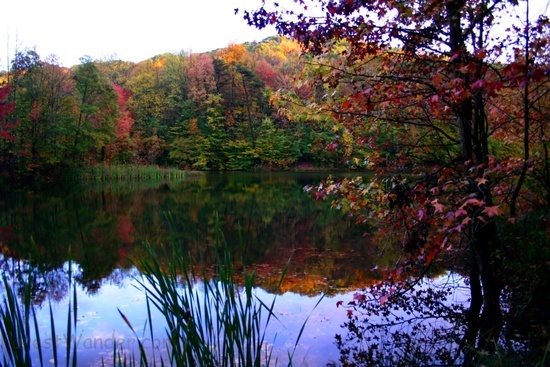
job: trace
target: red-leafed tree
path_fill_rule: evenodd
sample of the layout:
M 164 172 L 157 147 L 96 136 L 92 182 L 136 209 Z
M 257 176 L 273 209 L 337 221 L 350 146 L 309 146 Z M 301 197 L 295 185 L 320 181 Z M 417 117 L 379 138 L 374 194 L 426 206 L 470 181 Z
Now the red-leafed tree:
M 268 87 L 274 89 L 278 89 L 278 76 L 273 66 L 264 60 L 260 60 L 256 65 L 255 70 L 260 80 Z
M 106 153 L 105 160 L 110 163 L 114 160 L 124 163 L 130 163 L 133 161 L 132 152 L 132 144 L 130 136 L 134 120 L 128 107 L 128 100 L 130 96 L 130 92 L 122 87 L 113 83 L 112 86 L 118 98 L 118 121 L 115 129 L 116 139 L 108 144 L 105 149 Z
M 191 99 L 200 106 L 199 108 L 206 106 L 205 102 L 208 95 L 209 94 L 214 92 L 216 87 L 214 66 L 212 57 L 207 54 L 197 54 L 195 55 L 191 55 L 190 60 L 190 67 L 188 71 L 189 83 L 189 95 Z
M 127 105 L 130 95 L 129 91 L 125 90 L 121 87 L 117 85 L 112 85 L 118 97 L 119 114 L 118 123 L 115 130 L 117 138 L 121 139 L 130 137 L 131 128 L 134 122 Z
M 493 355 L 499 344 L 504 323 L 501 296 L 512 280 L 506 277 L 505 258 L 519 242 L 504 237 L 499 218 L 506 215 L 512 223 L 521 215 L 525 217 L 539 200 L 526 201 L 534 192 L 525 184 L 537 163 L 533 160 L 533 115 L 548 94 L 548 64 L 541 49 L 548 50 L 548 19 L 542 16 L 532 23 L 528 9 L 516 27 L 512 21 L 519 2 L 496 0 L 358 1 L 297 0 L 285 7 L 276 2 L 264 2 L 260 9 L 243 13 L 249 24 L 261 28 L 273 24 L 280 33 L 299 40 L 305 52 L 318 56 L 317 84 L 331 92 L 317 102 L 323 112 L 329 111 L 358 146 L 392 153 L 364 157 L 373 167 L 397 167 L 411 170 L 411 175 L 389 177 L 383 172 L 369 184 L 356 180 L 330 182 L 315 189 L 317 197 L 335 196 L 338 207 L 345 207 L 359 219 L 377 221 L 384 241 L 393 238 L 403 247 L 403 261 L 388 276 L 388 287 L 372 293 L 382 306 L 389 304 L 410 288 L 411 280 L 423 275 L 444 254 L 447 260 L 460 258 L 460 271 L 467 274 L 470 287 L 470 303 L 452 353 L 440 352 L 437 357 L 443 363 L 477 363 L 484 354 Z M 355 316 L 347 324 L 358 349 L 351 350 L 340 343 L 345 363 L 370 364 L 378 354 L 376 343 L 367 351 L 361 350 L 362 336 Z M 369 309 L 367 297 L 359 297 L 351 303 L 360 309 Z M 544 136 L 547 122 L 539 118 L 538 136 Z M 401 363 L 413 363 L 416 357 L 404 353 Z M 399 340 L 393 339 L 385 347 L 398 348 Z M 508 131 L 508 142 L 494 138 Z M 436 363 L 430 356 L 417 363 Z M 380 134 L 388 134 L 381 142 Z M 437 345 L 437 335 L 432 341 Z
M 0 120 L 1 124 L 0 131 L 0 138 L 4 140 L 4 142 L 11 141 L 13 140 L 12 132 L 13 126 L 9 123 L 6 120 L 9 115 L 14 112 L 15 103 L 12 101 L 7 101 L 11 88 L 12 86 L 8 85 L 0 88 Z
M 5 173 L 10 169 L 9 164 L 12 154 L 11 150 L 13 146 L 13 142 L 15 138 L 13 134 L 13 131 L 17 124 L 12 121 L 8 116 L 12 115 L 15 109 L 15 103 L 12 101 L 8 101 L 8 97 L 12 86 L 8 85 L 6 86 L 0 87 L 0 147 L 1 151 L 0 156 L 0 167 Z

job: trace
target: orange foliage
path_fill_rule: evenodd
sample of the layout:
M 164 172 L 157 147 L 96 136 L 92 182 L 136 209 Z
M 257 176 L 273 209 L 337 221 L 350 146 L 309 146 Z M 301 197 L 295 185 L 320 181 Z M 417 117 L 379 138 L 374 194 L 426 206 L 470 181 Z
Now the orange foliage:
M 155 68 L 159 68 L 164 67 L 164 66 L 166 63 L 166 59 L 164 58 L 159 58 L 154 61 L 154 66 Z
M 242 61 L 247 52 L 243 44 L 230 44 L 224 49 L 218 52 L 218 57 L 222 60 L 227 64 L 231 64 L 242 63 Z

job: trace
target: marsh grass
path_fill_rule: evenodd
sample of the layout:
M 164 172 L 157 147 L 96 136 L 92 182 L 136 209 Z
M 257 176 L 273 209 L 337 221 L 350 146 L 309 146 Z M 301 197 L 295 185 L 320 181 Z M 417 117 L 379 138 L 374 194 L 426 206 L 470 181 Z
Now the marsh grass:
M 1 365 L 6 367 L 11 366 L 21 367 L 42 366 L 68 366 L 77 367 L 77 348 L 76 337 L 77 308 L 76 287 L 72 281 L 71 262 L 69 260 L 69 286 L 73 291 L 72 295 L 69 300 L 67 315 L 67 327 L 62 339 L 56 329 L 51 303 L 49 304 L 50 326 L 49 335 L 46 341 L 41 334 L 35 308 L 32 302 L 31 291 L 34 279 L 30 276 L 18 286 L 10 282 L 5 274 L 1 275 L 4 289 L 4 299 L 0 309 L 0 329 L 2 344 L 0 351 L 1 358 Z M 45 363 L 45 349 L 52 350 L 52 358 Z M 61 364 L 60 351 L 65 347 L 65 363 Z M 66 340 L 65 345 L 59 345 L 58 340 Z M 32 349 L 36 349 L 36 353 L 32 353 Z
M 92 167 L 78 169 L 71 174 L 72 180 L 82 182 L 94 182 L 132 180 L 132 181 L 159 180 L 172 180 L 183 179 L 188 173 L 179 169 L 171 168 L 163 168 L 151 165 L 114 165 L 100 164 Z

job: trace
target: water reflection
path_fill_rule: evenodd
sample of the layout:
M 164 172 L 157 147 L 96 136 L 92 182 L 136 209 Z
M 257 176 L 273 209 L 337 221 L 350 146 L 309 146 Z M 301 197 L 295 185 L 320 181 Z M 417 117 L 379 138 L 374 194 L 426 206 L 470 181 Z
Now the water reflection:
M 69 297 L 65 297 L 54 303 L 52 313 L 57 328 L 58 361 L 64 362 L 67 342 L 76 344 L 79 366 L 92 366 L 113 365 L 113 346 L 130 354 L 138 352 L 138 337 L 150 359 L 154 352 L 158 362 L 159 355 L 166 363 L 168 339 L 164 317 L 154 306 L 151 310 L 152 323 L 148 323 L 146 295 L 141 282 L 145 282 L 146 287 L 151 288 L 135 267 L 124 270 L 118 269 L 105 279 L 96 293 L 92 295 L 80 286 L 75 290 L 78 303 L 78 314 L 75 333 L 69 339 L 63 331 L 67 326 L 67 313 L 70 308 Z M 269 306 L 275 299 L 273 312 L 276 318 L 271 321 L 265 335 L 268 348 L 272 348 L 273 358 L 278 360 L 277 366 L 286 366 L 289 352 L 293 353 L 293 361 L 298 365 L 321 366 L 338 360 L 340 352 L 335 342 L 335 334 L 342 332 L 341 326 L 350 320 L 345 309 L 335 307 L 339 301 L 354 299 L 354 291 L 344 292 L 334 296 L 305 296 L 291 291 L 277 296 L 257 286 L 253 295 Z M 44 305 L 36 310 L 42 342 L 42 350 L 45 361 L 53 359 L 53 343 L 51 339 L 50 309 Z M 418 285 L 418 290 L 434 285 L 447 287 L 449 281 L 460 283 L 457 287 L 463 287 L 463 278 L 449 273 L 441 277 Z M 422 320 L 396 309 L 396 313 L 392 317 L 405 317 L 432 327 L 433 320 L 445 323 L 449 321 L 439 316 Z M 369 323 L 383 323 L 391 330 L 402 327 L 402 322 L 392 325 L 386 322 L 387 314 L 369 317 Z M 468 298 L 468 293 L 454 293 L 452 304 L 461 304 Z M 137 330 L 135 335 L 120 315 L 119 309 Z M 61 279 L 68 274 L 69 265 L 65 263 L 58 275 Z M 199 282 L 194 288 L 199 295 L 198 300 L 203 298 L 203 285 Z M 30 350 L 38 365 L 38 347 Z M 80 272 L 77 266 L 73 264 L 72 272 L 77 278 Z M 379 336 L 383 341 L 389 334 L 388 330 Z M 453 329 L 448 323 L 442 329 Z M 302 333 L 302 326 L 307 321 L 306 326 Z M 426 302 L 426 308 L 433 304 Z M 17 262 L 24 267 L 25 263 Z
M 79 312 L 77 337 L 82 338 L 78 361 L 90 366 L 112 353 L 112 345 L 107 342 L 110 338 L 127 340 L 133 336 L 118 313 L 117 306 L 138 325 L 145 321 L 144 294 L 131 286 L 139 272 L 128 259 L 137 260 L 145 256 L 147 243 L 162 261 L 167 262 L 166 254 L 171 252 L 171 246 L 179 246 L 191 257 L 209 262 L 215 258 L 216 220 L 234 258 L 244 261 L 248 269 L 256 271 L 259 287 L 256 291 L 263 298 L 278 296 L 276 311 L 282 321 L 273 323 L 269 336 L 283 356 L 292 347 L 301 326 L 323 293 L 328 295 L 310 317 L 309 325 L 302 339 L 296 360 L 306 359 L 310 365 L 324 364 L 328 359 L 337 359 L 338 352 L 333 342 L 334 332 L 344 320 L 345 312 L 335 313 L 336 300 L 329 297 L 339 294 L 339 300 L 345 292 L 371 284 L 377 276 L 372 270 L 375 263 L 381 267 L 394 262 L 394 256 L 386 246 L 384 256 L 364 235 L 370 228 L 354 225 L 354 220 L 331 208 L 329 202 L 316 202 L 302 188 L 308 184 L 315 184 L 326 178 L 326 174 L 298 174 L 294 173 L 260 174 L 199 174 L 180 182 L 119 184 L 90 186 L 74 186 L 38 191 L 3 192 L 0 201 L 0 266 L 4 274 L 16 281 L 31 274 L 37 280 L 32 289 L 34 300 L 40 308 L 39 320 L 49 320 L 45 300 L 52 300 L 56 320 L 66 319 L 69 289 L 66 259 L 70 256 L 76 269 L 74 276 L 77 284 Z M 291 258 L 283 285 L 278 286 L 279 276 Z M 157 323 L 156 335 L 164 335 L 162 323 Z
M 164 316 L 156 309 L 152 308 L 152 338 L 147 321 L 147 309 L 145 293 L 136 279 L 139 275 L 139 271 L 133 268 L 128 270 L 114 272 L 115 281 L 105 280 L 96 294 L 91 295 L 81 288 L 77 288 L 78 312 L 76 332 L 72 337 L 68 338 L 65 333 L 69 301 L 67 297 L 53 304 L 52 314 L 56 323 L 58 360 L 64 365 L 67 342 L 76 343 L 79 366 L 92 366 L 113 365 L 113 349 L 115 342 L 118 350 L 124 350 L 130 354 L 138 352 L 137 339 L 118 312 L 119 308 L 133 325 L 150 358 L 154 352 L 158 361 L 159 355 L 166 361 L 167 356 L 166 343 L 168 339 L 165 328 Z M 273 358 L 278 360 L 278 365 L 283 366 L 288 359 L 288 352 L 295 350 L 293 360 L 304 365 L 321 366 L 332 360 L 337 361 L 338 351 L 334 343 L 334 333 L 346 319 L 345 312 L 334 312 L 337 298 L 317 296 L 305 297 L 293 292 L 287 292 L 282 295 L 274 295 L 256 287 L 254 294 L 266 304 L 270 304 L 276 296 L 274 313 L 277 318 L 270 323 L 265 338 L 269 348 L 273 348 Z M 53 359 L 53 342 L 51 338 L 50 312 L 49 307 L 38 307 L 36 311 L 40 329 L 43 357 L 45 361 Z M 34 361 L 38 366 L 38 348 L 34 346 L 31 350 Z M 307 327 L 296 345 L 302 326 L 307 319 Z M 198 293 L 202 292 L 202 286 L 195 287 Z M 337 297 L 351 297 L 348 293 Z
M 381 266 L 377 248 L 362 235 L 370 229 L 352 224 L 353 220 L 330 208 L 330 202 L 316 202 L 302 190 L 305 184 L 319 183 L 327 174 L 317 173 L 302 174 L 292 173 L 265 174 L 233 173 L 229 174 L 208 174 L 193 176 L 181 182 L 117 184 L 102 186 L 75 186 L 39 191 L 23 191 L 4 193 L 0 202 L 0 241 L 4 258 L 2 268 L 9 270 L 5 259 L 33 259 L 32 266 L 49 273 L 36 290 L 36 300 L 44 299 L 46 294 L 58 299 L 67 291 L 56 280 L 56 276 L 69 256 L 79 265 L 81 271 L 77 280 L 88 294 L 94 294 L 117 269 L 130 269 L 129 259 L 138 259 L 145 256 L 145 243 L 149 244 L 161 259 L 172 244 L 181 247 L 194 258 L 210 260 L 215 256 L 212 249 L 216 239 L 216 219 L 235 259 L 242 259 L 259 274 L 261 285 L 267 290 L 276 291 L 272 284 L 291 257 L 290 267 L 285 282 L 279 292 L 291 291 L 301 294 L 313 295 L 322 292 L 331 294 L 343 290 L 369 284 L 374 275 L 370 270 L 375 262 Z M 385 262 L 390 263 L 393 254 L 386 252 Z

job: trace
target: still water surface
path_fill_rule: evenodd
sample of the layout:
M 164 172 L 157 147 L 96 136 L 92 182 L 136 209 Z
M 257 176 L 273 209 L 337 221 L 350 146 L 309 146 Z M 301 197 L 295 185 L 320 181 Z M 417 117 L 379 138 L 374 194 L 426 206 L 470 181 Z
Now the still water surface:
M 68 302 L 67 259 L 69 253 L 76 267 L 78 314 L 79 365 L 95 365 L 111 354 L 114 340 L 128 350 L 137 347 L 133 335 L 118 313 L 117 307 L 132 321 L 137 329 L 143 329 L 146 313 L 144 293 L 135 285 L 139 272 L 128 259 L 136 260 L 146 256 L 145 243 L 161 256 L 169 246 L 180 246 L 196 259 L 212 260 L 217 221 L 234 258 L 243 260 L 247 267 L 256 271 L 259 277 L 256 293 L 260 299 L 269 301 L 276 296 L 275 313 L 280 321 L 272 322 L 267 338 L 281 357 L 293 347 L 303 322 L 309 317 L 308 323 L 295 355 L 295 361 L 304 361 L 304 365 L 319 366 L 338 359 L 338 352 L 333 343 L 334 334 L 342 332 L 339 327 L 345 319 L 345 311 L 335 307 L 338 300 L 349 300 L 354 290 L 371 284 L 377 275 L 370 269 L 391 261 L 392 255 L 386 252 L 382 258 L 378 247 L 368 242 L 369 228 L 355 225 L 353 219 L 334 209 L 325 201 L 316 201 L 302 189 L 306 185 L 318 183 L 328 175 L 320 173 L 227 173 L 195 175 L 180 182 L 152 183 L 116 183 L 108 185 L 84 185 L 34 191 L 2 192 L 0 203 L 0 243 L 2 250 L 0 265 L 4 273 L 14 277 L 25 268 L 40 273 L 41 282 L 33 290 L 45 334 L 49 327 L 48 306 L 51 301 L 56 318 L 62 323 L 66 316 Z M 152 349 L 166 334 L 161 323 L 156 323 L 159 341 L 150 341 Z M 281 287 L 276 286 L 281 273 L 290 258 L 289 268 Z M 39 261 L 28 262 L 30 257 Z

